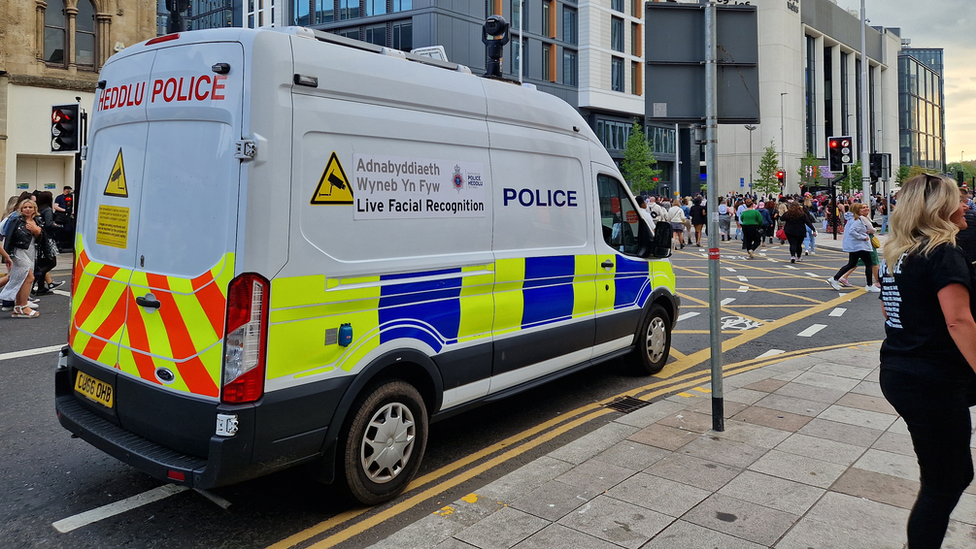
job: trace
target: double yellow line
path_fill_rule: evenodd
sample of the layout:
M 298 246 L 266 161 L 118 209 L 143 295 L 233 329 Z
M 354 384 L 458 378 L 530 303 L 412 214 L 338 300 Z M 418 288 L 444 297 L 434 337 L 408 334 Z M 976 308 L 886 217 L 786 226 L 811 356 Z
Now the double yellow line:
M 479 475 L 604 415 L 615 412 L 604 405 L 624 396 L 647 400 L 669 393 L 680 391 L 710 382 L 710 371 L 700 371 L 675 375 L 702 362 L 700 352 L 690 355 L 676 354 L 679 358 L 665 369 L 673 374 L 665 379 L 612 396 L 599 402 L 586 405 L 517 434 L 416 479 L 410 483 L 403 494 L 406 498 L 385 509 L 363 508 L 349 510 L 273 544 L 267 549 L 289 549 L 299 545 L 309 549 L 323 549 L 332 547 L 368 530 Z M 724 375 L 733 375 L 815 352 L 878 343 L 879 342 L 848 343 L 788 352 L 765 358 L 748 360 L 723 366 Z

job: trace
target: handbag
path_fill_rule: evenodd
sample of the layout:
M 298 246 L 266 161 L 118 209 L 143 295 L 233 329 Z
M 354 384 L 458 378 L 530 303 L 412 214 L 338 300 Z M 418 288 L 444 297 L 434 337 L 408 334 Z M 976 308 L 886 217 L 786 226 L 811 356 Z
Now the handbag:
M 870 236 L 870 240 L 872 245 L 875 249 L 879 249 L 881 246 L 880 240 L 874 235 L 873 234 Z
M 776 238 L 783 241 L 787 240 L 787 237 L 784 229 L 782 228 L 781 228 L 777 230 L 775 234 Z

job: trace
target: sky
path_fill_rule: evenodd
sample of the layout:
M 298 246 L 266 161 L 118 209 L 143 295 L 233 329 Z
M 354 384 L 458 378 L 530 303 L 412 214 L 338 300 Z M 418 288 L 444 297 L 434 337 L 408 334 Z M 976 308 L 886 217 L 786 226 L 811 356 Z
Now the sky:
M 896 27 L 901 29 L 901 37 L 911 39 L 911 48 L 943 48 L 945 63 L 944 83 L 947 163 L 976 160 L 976 3 L 972 0 L 865 0 L 866 16 L 872 26 Z M 860 10 L 860 0 L 837 0 L 837 5 L 846 9 Z

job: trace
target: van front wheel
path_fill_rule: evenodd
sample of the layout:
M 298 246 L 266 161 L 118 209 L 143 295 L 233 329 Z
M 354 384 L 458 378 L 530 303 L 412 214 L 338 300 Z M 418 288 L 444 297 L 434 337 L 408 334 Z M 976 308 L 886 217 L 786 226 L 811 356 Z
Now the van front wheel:
M 652 375 L 661 371 L 668 359 L 671 341 L 671 321 L 667 313 L 662 306 L 654 304 L 649 309 L 642 322 L 636 337 L 633 365 L 637 373 L 644 375 Z
M 345 481 L 351 496 L 363 504 L 374 505 L 393 498 L 403 490 L 416 473 L 425 451 L 428 427 L 427 413 L 422 397 L 413 386 L 403 381 L 393 380 L 381 384 L 364 393 L 357 401 L 349 428 L 345 434 L 343 446 L 343 465 Z

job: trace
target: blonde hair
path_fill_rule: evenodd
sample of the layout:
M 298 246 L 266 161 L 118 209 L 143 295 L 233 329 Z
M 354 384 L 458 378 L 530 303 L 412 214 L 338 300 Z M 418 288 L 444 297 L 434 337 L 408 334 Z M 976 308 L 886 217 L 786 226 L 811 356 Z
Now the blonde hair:
M 854 216 L 854 220 L 860 220 L 860 217 L 862 217 L 859 212 L 866 204 L 854 202 L 856 203 L 851 204 L 849 210 Z
M 23 200 L 19 202 L 15 210 L 20 214 L 24 206 L 29 203 L 33 206 L 35 210 L 35 215 L 37 212 L 37 207 L 35 202 L 29 198 Z
M 887 239 L 884 248 L 884 258 L 888 264 L 894 265 L 903 254 L 921 253 L 926 255 L 939 246 L 947 243 L 955 245 L 959 228 L 949 219 L 959 206 L 960 196 L 957 185 L 949 178 L 926 174 L 921 174 L 907 180 L 902 186 L 898 196 L 898 207 L 890 214 L 889 221 L 890 235 Z

